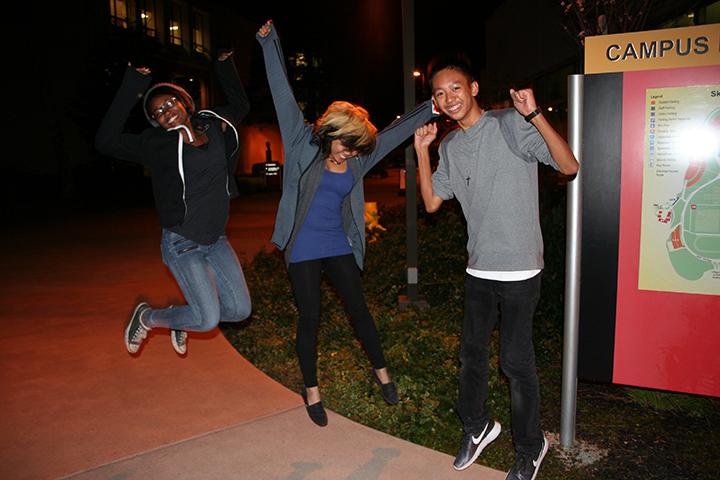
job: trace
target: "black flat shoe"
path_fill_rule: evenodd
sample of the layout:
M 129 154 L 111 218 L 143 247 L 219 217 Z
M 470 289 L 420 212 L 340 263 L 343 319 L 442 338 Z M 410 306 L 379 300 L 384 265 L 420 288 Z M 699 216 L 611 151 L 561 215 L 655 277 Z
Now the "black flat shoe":
M 321 401 L 311 405 L 308 405 L 307 397 L 305 390 L 301 391 L 301 395 L 304 401 L 308 415 L 313 422 L 317 425 L 322 427 L 326 426 L 328 422 L 328 418 L 325 410 Z
M 395 383 L 391 381 L 391 382 L 383 384 L 379 378 L 375 370 L 371 369 L 372 375 L 375 382 L 380 388 L 382 396 L 387 403 L 391 405 L 394 405 L 398 403 L 398 396 L 397 389 Z

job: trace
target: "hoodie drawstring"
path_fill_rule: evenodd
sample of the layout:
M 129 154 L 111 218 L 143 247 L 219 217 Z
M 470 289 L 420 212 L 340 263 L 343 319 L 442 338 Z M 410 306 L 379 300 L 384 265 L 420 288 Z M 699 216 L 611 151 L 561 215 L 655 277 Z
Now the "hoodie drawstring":
M 187 215 L 186 190 L 185 178 L 184 171 L 183 152 L 183 148 L 184 142 L 182 132 L 178 131 L 178 171 L 181 178 L 183 188 L 182 197 L 185 212 L 183 218 Z M 179 126 L 168 129 L 168 131 L 173 131 L 183 129 L 187 132 L 190 142 L 194 142 L 194 138 L 191 131 L 187 126 L 183 125 L 179 125 Z
M 180 175 L 183 187 L 182 198 L 185 211 L 184 218 L 187 214 L 186 191 L 183 156 L 183 146 L 184 142 L 182 133 L 178 130 L 184 129 L 188 136 L 190 143 L 193 143 L 195 139 L 191 130 L 185 125 L 180 125 L 167 129 L 169 131 L 178 131 L 178 169 L 179 175 Z M 228 124 L 232 128 L 236 142 L 236 146 L 231 155 L 235 155 L 239 149 L 239 136 L 237 130 L 233 124 L 229 121 L 211 110 L 201 110 L 197 114 L 205 113 L 213 116 Z M 229 185 L 229 172 L 226 171 L 226 192 L 228 196 L 230 196 Z
M 236 143 L 235 149 L 231 152 L 230 156 L 234 155 L 238 152 L 239 148 L 239 136 L 236 127 L 229 121 L 215 112 L 211 110 L 199 110 L 197 115 L 204 114 L 208 114 L 217 118 L 224 122 L 232 128 L 235 137 Z M 229 172 L 227 172 L 226 177 L 226 191 L 229 197 L 230 196 L 229 185 Z

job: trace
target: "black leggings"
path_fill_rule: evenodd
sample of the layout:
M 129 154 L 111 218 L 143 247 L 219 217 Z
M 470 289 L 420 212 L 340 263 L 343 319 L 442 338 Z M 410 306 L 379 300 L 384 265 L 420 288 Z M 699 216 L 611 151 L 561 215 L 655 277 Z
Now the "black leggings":
M 325 273 L 343 301 L 346 313 L 350 316 L 356 333 L 363 345 L 374 368 L 380 369 L 386 366 L 376 327 L 373 319 L 369 312 L 363 296 L 359 270 L 352 254 L 293 263 L 289 264 L 289 273 L 299 314 L 296 338 L 296 350 L 306 388 L 318 386 L 317 375 L 317 330 L 319 325 L 321 292 L 320 287 L 321 271 Z

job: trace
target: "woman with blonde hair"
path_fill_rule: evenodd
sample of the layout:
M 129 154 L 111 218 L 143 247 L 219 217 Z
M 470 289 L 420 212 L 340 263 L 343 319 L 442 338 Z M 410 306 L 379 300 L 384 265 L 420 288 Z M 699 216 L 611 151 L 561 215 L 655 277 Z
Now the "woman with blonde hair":
M 309 416 L 319 426 L 327 425 L 327 416 L 322 404 L 317 378 L 316 334 L 320 317 L 320 281 L 323 271 L 337 291 L 373 366 L 372 377 L 379 386 L 384 400 L 391 405 L 398 402 L 397 390 L 388 373 L 375 324 L 364 299 L 360 276 L 365 250 L 365 234 L 363 178 L 372 167 L 432 117 L 431 101 L 425 102 L 396 121 L 379 134 L 364 108 L 345 101 L 334 101 L 313 126 L 307 124 L 293 94 L 286 74 L 279 40 L 272 21 L 267 21 L 258 31 L 256 36 L 263 49 L 266 69 L 283 141 L 285 156 L 283 190 L 278 209 L 272 241 L 284 253 L 299 314 L 296 338 L 296 348 L 305 387 L 302 393 Z

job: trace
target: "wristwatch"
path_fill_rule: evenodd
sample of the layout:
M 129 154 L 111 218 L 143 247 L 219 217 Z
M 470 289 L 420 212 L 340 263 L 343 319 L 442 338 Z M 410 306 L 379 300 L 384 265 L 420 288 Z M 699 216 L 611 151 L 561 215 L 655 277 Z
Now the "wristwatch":
M 529 113 L 530 114 L 524 116 L 525 121 L 528 122 L 529 122 L 538 115 L 542 113 L 542 109 L 538 107 L 533 111 Z

